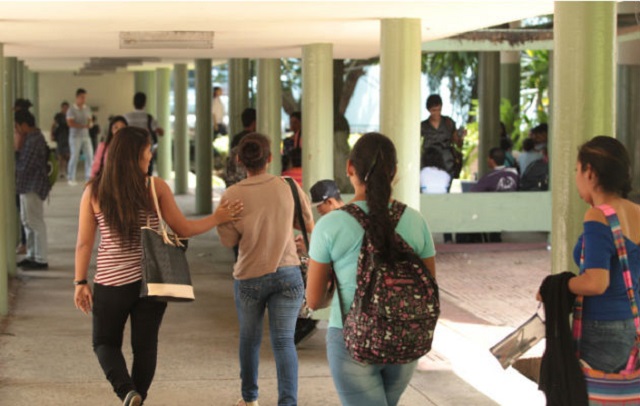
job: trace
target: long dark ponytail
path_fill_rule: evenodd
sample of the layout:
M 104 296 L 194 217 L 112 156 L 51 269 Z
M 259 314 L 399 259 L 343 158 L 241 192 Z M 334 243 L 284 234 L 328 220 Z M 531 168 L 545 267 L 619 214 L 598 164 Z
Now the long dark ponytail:
M 358 178 L 366 187 L 366 200 L 369 210 L 369 235 L 373 245 L 383 260 L 388 261 L 394 261 L 397 251 L 394 235 L 395 230 L 389 212 L 389 206 L 392 190 L 392 182 L 396 174 L 397 158 L 395 146 L 389 138 L 379 133 L 366 133 L 355 144 L 349 158 L 356 171 Z

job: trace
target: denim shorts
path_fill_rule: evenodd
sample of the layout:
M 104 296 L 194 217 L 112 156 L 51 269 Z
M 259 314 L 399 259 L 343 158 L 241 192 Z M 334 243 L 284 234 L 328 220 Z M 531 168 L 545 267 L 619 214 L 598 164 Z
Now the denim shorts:
M 636 334 L 634 319 L 612 321 L 583 320 L 582 335 L 580 343 L 580 348 L 581 358 L 588 363 L 591 368 L 611 373 L 620 371 L 625 368 L 632 348 L 635 342 Z

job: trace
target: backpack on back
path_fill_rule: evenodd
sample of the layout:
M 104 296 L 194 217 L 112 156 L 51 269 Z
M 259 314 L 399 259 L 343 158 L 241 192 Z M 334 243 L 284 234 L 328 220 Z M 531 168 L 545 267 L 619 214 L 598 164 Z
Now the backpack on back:
M 431 348 L 435 327 L 440 311 L 439 295 L 437 283 L 421 259 L 396 231 L 395 235 L 400 251 L 398 259 L 393 263 L 385 263 L 376 253 L 367 232 L 369 217 L 361 208 L 353 203 L 340 208 L 356 218 L 365 231 L 362 246 L 358 259 L 357 284 L 354 300 L 346 316 L 343 315 L 343 330 L 346 347 L 353 358 L 358 361 L 371 364 L 402 364 L 411 362 L 426 354 Z M 395 228 L 406 207 L 404 204 L 394 201 L 389 210 Z M 342 299 L 337 290 L 342 312 Z
M 545 191 L 549 190 L 549 164 L 542 159 L 538 159 L 527 166 L 520 181 L 520 191 Z

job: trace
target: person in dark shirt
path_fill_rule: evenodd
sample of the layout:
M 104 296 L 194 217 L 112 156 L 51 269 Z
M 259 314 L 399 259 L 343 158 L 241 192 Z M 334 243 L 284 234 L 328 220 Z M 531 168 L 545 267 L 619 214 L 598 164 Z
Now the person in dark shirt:
M 494 192 L 517 191 L 519 176 L 515 168 L 509 168 L 505 167 L 505 151 L 498 147 L 490 149 L 488 160 L 488 164 L 491 170 L 492 171 L 485 175 L 471 188 L 471 192 Z
M 425 155 L 427 148 L 435 148 L 440 154 L 444 163 L 446 172 L 449 173 L 452 179 L 459 178 L 460 162 L 455 161 L 461 157 L 454 155 L 455 146 L 461 147 L 462 143 L 457 131 L 455 121 L 449 117 L 441 115 L 443 102 L 439 95 L 435 94 L 428 97 L 426 103 L 426 107 L 430 114 L 428 118 L 421 123 L 422 151 L 421 155 Z
M 16 189 L 20 199 L 20 216 L 26 235 L 27 248 L 26 257 L 16 265 L 24 270 L 47 269 L 47 232 L 44 217 L 43 201 L 47 198 L 51 187 L 47 172 L 47 162 L 48 148 L 42 132 L 35 125 L 35 118 L 28 110 L 19 110 L 14 113 L 14 118 L 16 134 L 15 147 L 19 154 L 16 164 Z
M 238 146 L 241 140 L 247 135 L 256 131 L 256 123 L 257 113 L 254 108 L 246 108 L 242 113 L 241 118 L 244 128 L 242 131 L 234 136 L 231 141 L 229 155 L 227 160 L 225 178 L 226 186 L 228 187 L 246 178 L 246 170 L 242 164 L 237 158 L 238 150 Z
M 69 128 L 66 119 L 66 115 L 69 108 L 69 103 L 64 100 L 61 104 L 61 110 L 54 117 L 51 132 L 52 138 L 57 144 L 56 152 L 57 152 L 61 178 L 66 178 L 68 161 L 70 156 L 69 141 Z

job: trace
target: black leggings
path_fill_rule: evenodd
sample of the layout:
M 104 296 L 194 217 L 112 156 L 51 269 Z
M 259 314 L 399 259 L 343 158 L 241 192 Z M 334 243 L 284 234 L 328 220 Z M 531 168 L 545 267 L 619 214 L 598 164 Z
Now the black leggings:
M 159 329 L 167 304 L 153 299 L 139 297 L 141 281 L 122 286 L 108 286 L 95 284 L 93 298 L 93 349 L 106 376 L 119 398 L 124 399 L 129 391 L 135 390 L 145 399 L 156 369 L 158 338 Z M 133 355 L 131 374 L 129 374 L 122 351 L 123 335 L 126 322 L 130 316 L 131 322 L 131 343 Z

